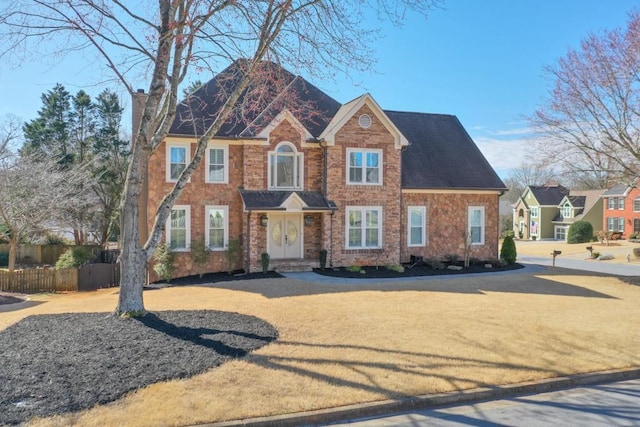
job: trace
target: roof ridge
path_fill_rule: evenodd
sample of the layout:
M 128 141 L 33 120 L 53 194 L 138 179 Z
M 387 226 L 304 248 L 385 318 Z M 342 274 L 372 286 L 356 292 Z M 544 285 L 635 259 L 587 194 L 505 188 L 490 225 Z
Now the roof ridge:
M 274 97 L 268 105 L 243 129 L 243 130 L 238 134 L 242 136 L 245 132 L 249 130 L 252 125 L 260 118 L 264 115 L 266 111 L 270 109 L 270 108 L 291 86 L 300 76 L 296 75 L 282 90 L 278 95 Z

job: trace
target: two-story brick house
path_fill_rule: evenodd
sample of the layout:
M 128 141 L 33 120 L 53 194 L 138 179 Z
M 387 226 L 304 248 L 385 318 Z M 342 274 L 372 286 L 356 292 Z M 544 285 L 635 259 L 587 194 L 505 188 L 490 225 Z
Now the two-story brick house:
M 618 184 L 612 187 L 602 194 L 603 202 L 603 229 L 609 232 L 620 232 L 624 238 L 629 238 L 630 234 L 640 233 L 640 189 L 637 187 L 638 181 L 637 179 L 631 184 Z
M 261 271 L 261 253 L 270 253 L 271 267 L 281 271 L 317 267 L 320 249 L 327 249 L 329 266 L 381 265 L 408 261 L 411 255 L 439 258 L 449 254 L 463 255 L 466 236 L 471 240 L 471 257 L 494 260 L 498 253 L 498 198 L 507 189 L 454 115 L 446 115 L 384 111 L 368 93 L 345 104 L 339 103 L 300 77 L 281 70 L 287 84 L 283 92 L 273 94 L 274 101 L 285 96 L 307 106 L 313 105 L 314 114 L 303 113 L 290 105 L 268 115 L 262 111 L 230 120 L 210 142 L 203 162 L 193 175 L 173 209 L 165 230 L 165 239 L 177 253 L 175 276 L 195 274 L 189 253 L 191 242 L 203 238 L 213 253 L 207 271 L 225 271 L 231 268 L 225 253 L 230 241 L 237 241 L 241 248 L 235 265 L 249 271 Z M 176 120 L 164 144 L 150 158 L 147 195 L 142 204 L 148 227 L 152 226 L 154 213 L 164 193 L 169 190 L 195 151 L 196 135 L 213 120 L 224 99 L 222 89 L 229 80 L 226 76 L 237 71 L 234 64 L 212 79 L 179 105 Z

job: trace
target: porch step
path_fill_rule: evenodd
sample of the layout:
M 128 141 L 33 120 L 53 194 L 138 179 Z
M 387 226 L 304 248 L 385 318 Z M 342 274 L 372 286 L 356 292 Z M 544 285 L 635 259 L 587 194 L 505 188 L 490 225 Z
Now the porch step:
M 277 272 L 299 272 L 312 271 L 313 268 L 319 268 L 319 261 L 315 260 L 307 259 L 277 259 L 275 260 L 271 260 L 269 268 Z

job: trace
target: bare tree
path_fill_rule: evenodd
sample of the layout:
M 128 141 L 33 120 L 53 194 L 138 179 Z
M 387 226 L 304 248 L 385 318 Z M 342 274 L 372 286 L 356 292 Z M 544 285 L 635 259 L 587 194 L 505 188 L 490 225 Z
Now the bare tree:
M 86 183 L 91 183 L 90 175 L 86 169 L 63 167 L 55 160 L 47 157 L 26 154 L 20 157 L 14 156 L 5 159 L 0 166 L 0 221 L 4 226 L 0 232 L 7 234 L 2 237 L 10 242 L 9 261 L 9 271 L 13 270 L 15 266 L 18 243 L 24 238 L 47 231 L 51 225 L 63 219 L 69 211 L 84 205 L 88 200 L 82 189 Z
M 504 181 L 509 191 L 502 197 L 506 200 L 513 202 L 517 201 L 524 191 L 527 186 L 532 185 L 541 185 L 554 183 L 558 183 L 558 177 L 555 171 L 546 164 L 521 164 L 520 166 L 512 170 L 510 174 Z
M 442 0 L 164 0 L 134 7 L 121 0 L 34 0 L 13 2 L 0 10 L 0 25 L 5 31 L 0 37 L 8 53 L 18 54 L 26 50 L 33 40 L 48 40 L 47 50 L 52 51 L 52 39 L 58 42 L 56 52 L 91 48 L 133 95 L 131 78 L 142 73 L 148 75 L 148 91 L 139 128 L 135 129 L 126 182 L 121 202 L 121 285 L 116 314 L 136 315 L 144 312 L 142 291 L 146 278 L 147 265 L 161 239 L 165 222 L 174 203 L 204 155 L 207 143 L 228 119 L 238 112 L 238 99 L 256 99 L 243 95 L 249 88 L 260 90 L 269 73 L 263 59 L 288 65 L 295 70 L 305 69 L 309 75 L 326 75 L 355 69 L 371 69 L 373 54 L 370 47 L 377 34 L 375 28 L 363 28 L 363 15 L 378 11 L 378 16 L 400 24 L 409 9 L 425 15 Z M 218 114 L 199 135 L 195 154 L 171 190 L 165 196 L 155 213 L 154 223 L 147 239 L 141 241 L 138 204 L 147 172 L 149 155 L 163 142 L 175 117 L 179 89 L 192 67 L 215 70 L 240 58 L 231 89 L 222 100 Z
M 21 136 L 21 130 L 22 124 L 20 119 L 16 116 L 8 114 L 0 121 L 0 163 L 8 159 L 13 154 L 13 149 L 17 148 L 16 145 Z
M 551 85 L 547 99 L 529 120 L 541 139 L 537 149 L 546 156 L 544 161 L 562 165 L 562 168 L 587 178 L 590 186 L 605 187 L 623 177 L 637 176 L 640 171 L 640 54 L 640 14 L 632 13 L 626 28 L 590 34 L 583 40 L 579 48 L 570 50 L 556 65 L 547 67 L 545 71 Z

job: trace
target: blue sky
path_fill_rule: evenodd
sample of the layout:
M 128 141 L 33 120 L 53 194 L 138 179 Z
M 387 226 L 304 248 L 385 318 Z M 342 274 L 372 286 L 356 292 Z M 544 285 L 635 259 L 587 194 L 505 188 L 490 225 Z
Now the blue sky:
M 511 0 L 448 0 L 442 10 L 435 10 L 427 20 L 421 17 L 409 16 L 402 28 L 384 27 L 384 38 L 376 44 L 377 64 L 372 72 L 353 75 L 351 79 L 312 82 L 341 102 L 346 102 L 368 91 L 384 109 L 452 114 L 457 116 L 495 169 L 504 177 L 511 167 L 516 167 L 523 161 L 528 134 L 523 115 L 531 114 L 547 93 L 547 84 L 542 75 L 544 65 L 552 65 L 571 48 L 578 48 L 581 39 L 590 32 L 624 26 L 630 11 L 640 6 L 637 2 L 626 0 L 541 0 L 537 1 Z M 0 117 L 10 112 L 26 121 L 35 117 L 40 106 L 40 95 L 60 81 L 72 94 L 81 88 L 96 96 L 102 88 L 90 86 L 103 71 L 100 64 L 75 63 L 58 66 L 33 61 L 16 68 L 0 63 Z M 208 76 L 196 76 L 205 81 Z

